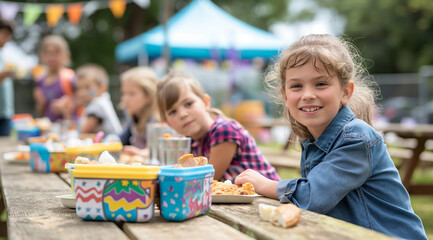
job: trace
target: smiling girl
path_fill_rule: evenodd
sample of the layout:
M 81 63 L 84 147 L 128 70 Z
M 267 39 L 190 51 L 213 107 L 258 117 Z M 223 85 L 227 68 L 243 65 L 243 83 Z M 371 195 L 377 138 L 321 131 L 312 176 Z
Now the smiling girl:
M 157 97 L 158 105 L 162 121 L 167 122 L 168 125 L 179 133 L 192 138 L 191 149 L 192 153 L 196 156 L 204 156 L 208 158 L 210 164 L 213 164 L 215 171 L 214 179 L 219 180 L 233 180 L 238 174 L 247 169 L 253 169 L 266 179 L 279 180 L 279 177 L 275 170 L 264 157 L 256 145 L 254 138 L 236 121 L 226 119 L 219 110 L 211 108 L 211 99 L 209 95 L 205 94 L 200 85 L 193 77 L 185 73 L 179 72 L 170 72 L 162 81 L 158 82 L 157 89 Z
M 422 223 L 412 210 L 409 195 L 401 182 L 399 174 L 389 154 L 381 136 L 371 125 L 372 112 L 375 106 L 373 92 L 365 83 L 366 78 L 362 77 L 360 69 L 355 64 L 348 44 L 330 35 L 308 35 L 303 37 L 283 52 L 268 79 L 276 79 L 276 88 L 280 91 L 293 134 L 291 140 L 299 139 L 302 147 L 301 166 L 301 178 L 278 181 L 269 180 L 250 170 L 245 171 L 236 178 L 236 185 L 252 181 L 257 193 L 277 199 L 284 203 L 292 202 L 299 207 L 340 219 L 399 238 L 408 239 L 427 239 Z

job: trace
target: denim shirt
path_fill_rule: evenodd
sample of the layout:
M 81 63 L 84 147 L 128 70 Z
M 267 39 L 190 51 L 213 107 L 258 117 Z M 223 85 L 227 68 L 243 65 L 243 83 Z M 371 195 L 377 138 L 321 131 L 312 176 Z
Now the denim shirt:
M 301 208 L 336 218 L 399 238 L 406 239 L 427 239 L 421 220 L 413 211 L 408 193 L 402 184 L 399 174 L 389 154 L 380 134 L 362 120 L 356 118 L 348 106 L 344 106 L 323 133 L 314 142 L 310 139 L 302 142 L 301 172 L 302 178 L 279 181 L 277 188 L 277 195 L 282 203 L 292 202 Z

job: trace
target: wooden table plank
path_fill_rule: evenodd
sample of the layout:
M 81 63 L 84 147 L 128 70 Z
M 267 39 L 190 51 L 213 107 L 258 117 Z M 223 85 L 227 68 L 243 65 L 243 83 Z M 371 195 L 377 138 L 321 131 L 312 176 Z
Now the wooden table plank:
M 131 238 L 139 240 L 164 239 L 175 239 L 202 240 L 200 239 L 213 240 L 230 239 L 249 240 L 254 239 L 221 222 L 206 215 L 201 216 L 181 222 L 170 222 L 162 218 L 157 210 L 155 213 L 155 217 L 149 222 L 144 224 L 130 223 L 126 223 L 123 225 L 123 229 Z
M 276 206 L 280 204 L 278 201 L 267 198 L 261 197 L 255 200 L 252 204 L 213 204 L 209 213 L 209 216 L 213 217 L 220 221 L 233 226 L 241 231 L 258 239 L 270 239 L 274 240 L 287 239 L 331 239 L 335 240 L 344 239 L 394 239 L 383 234 L 352 224 L 323 215 L 308 211 L 302 210 L 300 222 L 295 226 L 291 228 L 284 228 L 275 226 L 268 222 L 261 221 L 258 210 L 258 203 L 264 203 Z
M 9 164 L 2 159 L 3 152 L 0 153 L 0 165 L 2 189 L 7 211 L 8 229 L 8 239 L 102 239 L 129 239 L 115 223 L 109 222 L 99 222 L 83 221 L 78 218 L 73 209 L 64 208 L 59 199 L 54 196 L 70 193 L 70 188 L 58 175 L 51 173 L 35 173 L 31 171 L 29 166 L 13 164 Z M 1 147 L 2 151 L 7 148 Z

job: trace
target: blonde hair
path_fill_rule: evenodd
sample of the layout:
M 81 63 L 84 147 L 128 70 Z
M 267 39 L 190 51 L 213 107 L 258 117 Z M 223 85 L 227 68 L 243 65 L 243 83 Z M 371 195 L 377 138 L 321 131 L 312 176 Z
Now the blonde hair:
M 281 53 L 277 62 L 269 68 L 265 80 L 267 84 L 274 92 L 272 95 L 277 102 L 282 103 L 280 89 L 285 89 L 286 70 L 301 66 L 312 60 L 314 65 L 317 69 L 317 61 L 321 62 L 324 66 L 329 76 L 335 76 L 339 79 L 341 86 L 345 86 L 351 80 L 354 84 L 354 91 L 348 105 L 354 113 L 356 117 L 372 125 L 372 117 L 376 107 L 375 100 L 377 93 L 372 87 L 373 83 L 364 68 L 358 63 L 361 59 L 355 47 L 343 40 L 332 36 L 328 34 L 310 34 L 302 37 Z M 303 141 L 313 137 L 306 127 L 295 120 L 286 107 L 283 115 L 289 120 L 292 130 L 291 135 L 289 139 L 294 146 L 297 139 Z
M 202 87 L 198 81 L 190 75 L 186 73 L 182 72 L 174 71 L 170 71 L 157 85 L 157 99 L 158 107 L 160 115 L 162 121 L 166 122 L 165 112 L 173 106 L 179 99 L 182 89 L 190 88 L 193 93 L 201 99 L 203 99 L 206 95 Z M 219 109 L 211 108 L 209 111 L 209 113 L 213 118 L 219 115 L 225 117 L 223 113 Z
M 69 46 L 67 42 L 62 36 L 58 35 L 48 35 L 44 37 L 40 45 L 38 53 L 39 57 L 41 57 L 43 53 L 43 52 L 47 46 L 48 45 L 53 45 L 57 46 L 60 50 L 68 56 L 68 58 L 66 62 L 65 61 L 64 66 L 66 66 L 70 65 L 70 51 Z
M 144 108 L 141 112 L 141 116 L 140 114 L 137 125 L 137 131 L 142 134 L 144 134 L 146 130 L 146 125 L 148 120 L 151 116 L 155 117 L 156 111 L 157 110 L 156 105 L 156 86 L 158 78 L 155 72 L 151 68 L 147 67 L 134 67 L 123 73 L 120 77 L 121 83 L 128 82 L 134 83 L 141 87 L 141 89 L 147 97 L 151 100 Z
M 90 63 L 81 66 L 77 69 L 76 74 L 77 76 L 77 80 L 80 80 L 82 78 L 87 78 L 91 79 L 96 82 L 99 86 L 103 86 L 108 87 L 109 80 L 108 75 L 105 69 L 99 65 Z

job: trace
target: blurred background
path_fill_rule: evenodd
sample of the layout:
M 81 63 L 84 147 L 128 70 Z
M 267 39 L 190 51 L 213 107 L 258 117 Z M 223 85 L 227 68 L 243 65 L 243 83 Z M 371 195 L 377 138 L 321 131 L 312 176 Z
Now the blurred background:
M 0 0 L 0 14 L 4 17 L 15 21 L 17 25 L 12 41 L 5 46 L 2 52 L 6 65 L 17 70 L 17 75 L 14 84 L 16 113 L 35 113 L 32 91 L 34 85 L 31 70 L 38 65 L 37 48 L 43 36 L 50 34 L 58 34 L 64 36 L 70 45 L 72 61 L 70 67 L 74 69 L 83 64 L 91 62 L 102 65 L 110 75 L 110 94 L 114 105 L 120 102 L 120 91 L 119 74 L 134 66 L 149 65 L 162 77 L 169 69 L 179 69 L 194 75 L 212 97 L 212 105 L 221 109 L 228 115 L 245 124 L 251 119 L 281 119 L 281 108 L 273 102 L 265 90 L 263 80 L 267 69 L 279 52 L 303 35 L 313 33 L 327 33 L 344 38 L 353 44 L 359 51 L 364 67 L 371 75 L 381 93 L 378 101 L 380 108 L 376 116 L 377 121 L 409 124 L 424 123 L 433 123 L 433 40 L 433 5 L 430 0 L 349 0 L 345 1 L 329 0 L 281 0 L 277 1 L 259 0 L 240 1 L 224 0 L 62 0 L 27 1 L 23 0 Z M 433 232 L 433 219 L 432 196 L 417 196 L 412 198 L 414 208 L 423 220 L 430 237 Z M 276 128 L 271 132 L 253 132 L 260 142 L 276 141 L 280 143 L 287 141 L 288 131 Z M 430 181 L 433 175 L 429 172 L 427 177 L 422 176 L 420 181 Z M 300 173 L 288 173 L 282 178 L 295 177 Z M 118 115 L 123 118 L 120 109 Z
M 172 0 L 156 1 L 146 0 L 112 1 L 120 4 L 110 6 L 110 1 L 80 1 L 82 9 L 78 22 L 72 23 L 70 16 L 62 12 L 58 18 L 49 22 L 48 18 L 51 5 L 63 5 L 66 12 L 69 6 L 78 2 L 73 0 L 53 1 L 10 1 L 2 0 L 0 5 L 1 13 L 16 21 L 17 27 L 12 42 L 8 43 L 3 51 L 5 62 L 17 67 L 20 79 L 15 81 L 16 113 L 34 113 L 34 105 L 31 93 L 33 82 L 31 75 L 24 73 L 38 64 L 37 51 L 38 44 L 43 36 L 51 33 L 63 35 L 70 45 L 72 56 L 71 69 L 89 62 L 101 64 L 111 74 L 110 89 L 113 102 L 118 103 L 120 97 L 118 75 L 130 67 L 138 65 L 151 65 L 161 76 L 170 68 L 184 70 L 197 77 L 212 97 L 214 106 L 221 108 L 228 114 L 242 102 L 252 100 L 261 102 L 248 105 L 254 105 L 258 114 L 264 114 L 268 117 L 280 117 L 280 109 L 272 102 L 264 91 L 263 78 L 266 68 L 278 51 L 263 57 L 242 56 L 242 48 L 229 43 L 230 51 L 208 47 L 209 56 L 183 56 L 175 53 L 176 49 L 165 51 L 168 43 L 162 40 L 163 47 L 155 53 L 149 52 L 144 57 L 138 53 L 135 57 L 116 55 L 116 48 L 137 36 L 142 38 L 157 26 L 164 28 L 163 23 L 180 20 L 172 18 L 195 1 Z M 328 33 L 345 38 L 355 45 L 364 59 L 364 66 L 373 76 L 381 91 L 379 119 L 392 122 L 408 121 L 422 123 L 433 123 L 433 68 L 429 65 L 433 64 L 433 25 L 433 8 L 428 0 L 390 0 L 378 2 L 371 0 L 332 1 L 328 0 L 302 0 L 268 1 L 261 0 L 241 1 L 216 0 L 211 2 L 230 17 L 237 18 L 245 28 L 251 27 L 258 31 L 264 30 L 282 43 L 273 49 L 281 50 L 303 35 L 311 33 Z M 230 28 L 210 15 L 208 21 L 197 21 L 190 27 L 200 34 L 208 34 L 215 28 Z M 196 19 L 207 18 L 200 14 Z

